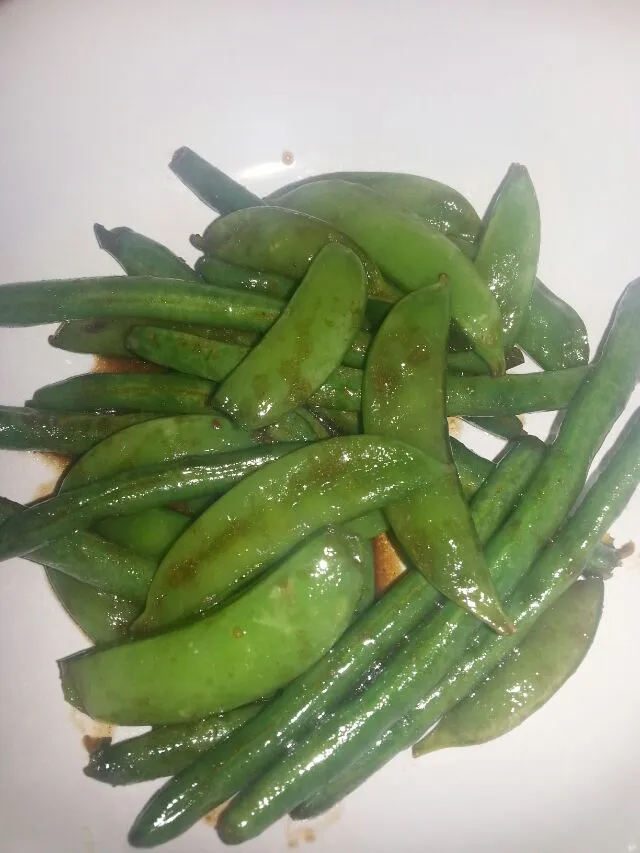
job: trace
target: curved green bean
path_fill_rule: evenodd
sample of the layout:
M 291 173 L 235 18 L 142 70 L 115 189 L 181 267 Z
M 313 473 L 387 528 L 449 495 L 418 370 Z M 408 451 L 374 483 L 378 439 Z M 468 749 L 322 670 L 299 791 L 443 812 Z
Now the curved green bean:
M 202 201 L 214 210 L 222 214 L 246 207 L 252 207 L 262 204 L 262 200 L 223 172 L 206 161 L 187 146 L 183 146 L 175 151 L 168 166 L 182 182 L 187 187 Z
M 232 264 L 211 256 L 203 255 L 196 261 L 195 270 L 206 282 L 221 286 L 238 288 L 264 294 L 280 299 L 288 299 L 297 287 L 298 282 L 290 278 L 270 272 L 253 270 Z
M 110 230 L 96 222 L 93 229 L 99 246 L 113 257 L 129 276 L 153 276 L 191 281 L 198 281 L 198 276 L 186 262 L 163 245 L 127 227 L 117 227 Z

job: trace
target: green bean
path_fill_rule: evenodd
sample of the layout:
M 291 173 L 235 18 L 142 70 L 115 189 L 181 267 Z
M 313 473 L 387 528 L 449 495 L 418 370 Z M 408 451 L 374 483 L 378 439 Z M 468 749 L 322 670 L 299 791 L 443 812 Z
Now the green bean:
M 188 147 L 184 146 L 175 151 L 168 166 L 182 182 L 187 187 L 203 202 L 217 212 L 224 214 L 241 208 L 252 207 L 262 204 L 261 199 L 205 160 Z
M 46 568 L 47 579 L 54 594 L 72 620 L 94 644 L 105 644 L 124 637 L 130 624 L 140 612 L 140 605 L 118 596 L 101 591 L 62 572 Z
M 297 287 L 297 282 L 288 277 L 269 272 L 252 270 L 241 266 L 227 263 L 219 258 L 203 255 L 196 261 L 195 270 L 208 283 L 247 290 L 260 293 L 280 299 L 288 299 Z
M 154 419 L 157 415 L 150 413 L 144 413 L 124 415 L 98 415 L 73 412 L 41 411 L 27 408 L 11 407 L 0 407 L 0 448 L 16 450 L 32 450 L 73 455 L 81 454 L 108 436 L 120 430 L 135 424 Z
M 370 297 L 396 302 L 402 292 L 385 280 L 375 265 L 341 232 L 322 220 L 295 211 L 280 207 L 265 206 L 260 208 L 249 208 L 219 218 L 206 228 L 202 236 L 192 238 L 192 243 L 207 254 L 234 264 L 242 265 L 255 270 L 266 270 L 298 280 L 303 277 L 316 254 L 329 242 L 337 242 L 348 246 L 358 253 L 366 272 L 368 293 Z
M 517 438 L 525 435 L 523 424 L 516 415 L 500 415 L 492 417 L 468 417 L 463 420 L 473 424 L 482 430 L 498 437 L 509 439 Z
M 487 282 L 497 301 L 502 317 L 502 338 L 505 346 L 513 343 L 527 311 L 534 286 L 540 246 L 540 216 L 537 198 L 527 168 L 514 162 L 509 168 L 490 204 L 484 219 L 475 259 L 476 269 Z
M 518 333 L 517 338 L 524 351 L 545 370 L 558 370 L 575 367 L 587 363 L 589 359 L 589 347 L 586 329 L 582 320 L 574 309 L 543 285 L 540 281 L 536 280 L 528 311 Z
M 45 545 L 26 556 L 31 561 L 56 571 L 56 575 L 62 573 L 100 591 L 138 602 L 144 602 L 149 586 L 157 565 L 155 561 L 144 558 L 90 533 L 78 532 L 73 535 Z M 23 510 L 22 506 L 5 498 L 0 498 L 0 521 L 4 523 L 9 519 L 14 518 Z M 136 616 L 141 610 L 137 604 Z
M 434 282 L 444 273 L 451 283 L 451 316 L 464 332 L 475 351 L 487 362 L 493 374 L 504 373 L 504 354 L 500 337 L 500 315 L 494 298 L 486 284 L 460 250 L 441 232 L 429 226 L 416 215 L 395 204 L 381 194 L 362 186 L 334 180 L 308 184 L 283 196 L 278 203 L 326 220 L 352 238 L 380 267 L 381 271 L 404 290 L 413 290 Z
M 448 467 L 447 473 L 423 490 L 417 490 L 402 501 L 386 507 L 385 514 L 395 535 L 412 562 L 441 593 L 500 632 L 508 632 L 511 628 L 493 588 L 477 535 L 452 464 L 445 412 L 446 353 L 449 323 L 449 288 L 444 281 L 431 287 L 423 287 L 407 296 L 394 306 L 375 337 L 368 356 L 363 388 L 363 420 L 365 432 L 401 440 L 426 452 Z
M 338 366 L 362 321 L 366 296 L 366 285 L 364 271 L 358 257 L 348 248 L 335 244 L 324 247 L 312 262 L 303 280 L 276 322 L 215 392 L 214 404 L 244 427 L 254 429 L 268 425 L 306 401 Z
M 81 457 L 67 473 L 60 488 L 65 491 L 126 470 L 175 460 L 189 456 L 203 456 L 227 450 L 237 450 L 251 447 L 254 443 L 251 435 L 235 426 L 225 417 L 213 412 L 208 415 L 186 415 L 156 419 L 122 430 L 99 443 Z
M 460 351 L 449 352 L 447 359 L 447 368 L 449 372 L 475 375 L 488 373 L 488 364 L 474 352 L 464 350 Z M 524 355 L 518 347 L 510 347 L 505 350 L 505 369 L 509 370 L 524 363 Z
M 233 484 L 270 461 L 290 452 L 300 445 L 294 444 L 283 444 L 217 454 L 212 457 L 180 459 L 131 471 L 125 471 L 49 498 L 27 508 L 0 527 L 0 559 L 27 554 L 74 531 L 88 527 L 96 520 L 113 515 L 124 515 L 188 498 L 221 494 Z
M 463 493 L 466 499 L 470 499 L 495 468 L 492 462 L 474 453 L 461 442 L 450 436 L 451 452 Z
M 198 281 L 198 276 L 184 260 L 159 243 L 127 227 L 119 227 L 109 230 L 97 223 L 94 226 L 94 232 L 99 246 L 111 255 L 122 267 L 128 276 L 153 276 L 191 281 Z
M 270 297 L 218 287 L 214 285 L 162 277 L 142 276 L 138 277 L 113 276 L 104 277 L 40 281 L 5 284 L 0 290 L 0 326 L 30 326 L 73 319 L 138 317 L 257 331 L 265 331 L 282 311 L 283 303 Z
M 604 584 L 601 578 L 591 578 L 573 584 L 553 605 L 540 616 L 526 636 L 504 659 L 500 667 L 492 671 L 473 693 L 457 704 L 419 744 L 419 756 L 439 749 L 485 743 L 510 731 L 522 723 L 550 699 L 581 664 L 592 643 L 602 615 Z
M 319 725 L 306 742 L 237 797 L 217 827 L 223 840 L 236 842 L 255 835 L 314 792 L 320 784 L 352 762 L 443 679 L 448 669 L 461 655 L 476 630 L 476 621 L 453 604 L 447 605 L 425 625 L 418 627 L 378 678 L 372 688 Z M 526 572 L 539 550 L 555 531 L 581 491 L 590 464 L 612 423 L 617 419 L 633 389 L 640 362 L 640 341 L 634 331 L 640 316 L 640 279 L 628 286 L 619 300 L 598 361 L 572 401 L 557 437 L 527 489 L 522 500 L 487 546 L 487 557 L 499 594 L 507 596 Z
M 136 624 L 138 630 L 159 627 L 211 606 L 265 569 L 299 541 L 324 526 L 343 522 L 378 508 L 441 476 L 443 465 L 400 442 L 364 436 L 331 439 L 305 446 L 247 478 L 201 515 L 184 536 L 179 539 L 159 566 L 150 590 L 145 611 Z
M 208 714 L 230 710 L 274 693 L 321 658 L 348 626 L 362 588 L 363 576 L 340 532 L 328 531 L 310 539 L 285 558 L 280 565 L 241 596 L 206 617 L 167 632 L 102 649 L 85 651 L 59 661 L 62 688 L 67 701 L 91 716 L 127 725 L 166 724 L 200 718 Z
M 421 623 L 426 621 L 440 600 L 437 593 L 418 571 L 409 570 L 371 607 L 353 624 L 325 657 L 271 701 L 258 716 L 228 741 L 203 756 L 157 792 L 137 819 L 131 834 L 131 842 L 137 846 L 152 846 L 175 837 L 215 806 L 221 804 L 274 761 L 293 737 L 312 726 L 362 682 L 367 673 Z M 502 464 L 494 468 L 486 459 L 484 471 L 476 455 L 459 444 L 474 475 L 488 476 L 495 481 L 496 500 L 508 511 L 524 485 L 510 467 L 506 478 L 502 474 L 507 468 Z M 483 528 L 482 516 L 474 513 L 474 523 Z
M 397 203 L 411 210 L 427 221 L 432 227 L 462 239 L 474 240 L 480 227 L 480 220 L 476 212 L 467 200 L 456 190 L 438 181 L 411 174 L 384 172 L 330 172 L 302 179 L 289 184 L 277 190 L 266 197 L 265 201 L 269 203 L 275 202 L 292 190 L 312 182 L 336 179 L 364 185 L 383 194 Z
M 116 786 L 130 784 L 173 775 L 181 770 L 205 750 L 221 742 L 261 710 L 261 705 L 256 703 L 219 715 L 215 715 L 196 722 L 154 727 L 148 732 L 113 743 L 110 738 L 103 740 L 95 751 L 91 752 L 83 773 L 90 778 Z

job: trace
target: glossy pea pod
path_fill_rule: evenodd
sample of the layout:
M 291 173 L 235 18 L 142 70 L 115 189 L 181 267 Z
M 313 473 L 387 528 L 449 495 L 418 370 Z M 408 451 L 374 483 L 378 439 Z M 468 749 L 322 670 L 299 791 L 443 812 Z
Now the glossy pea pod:
M 444 606 L 427 624 L 416 628 L 405 645 L 393 658 L 369 690 L 341 708 L 329 719 L 319 725 L 304 743 L 236 797 L 217 827 L 224 841 L 236 843 L 258 834 L 313 793 L 322 784 L 357 759 L 437 685 L 460 656 L 477 630 L 475 620 L 452 604 Z M 589 465 L 611 426 L 623 409 L 635 385 L 640 359 L 640 342 L 633 332 L 640 315 L 640 279 L 627 286 L 618 303 L 597 363 L 574 398 L 556 438 L 518 505 L 485 549 L 499 594 L 506 597 L 522 578 L 545 542 L 554 534 L 583 487 Z
M 153 413 L 118 415 L 100 415 L 75 412 L 37 410 L 28 408 L 12 407 L 0 407 L 0 449 L 46 451 L 75 456 L 85 452 L 110 435 L 129 426 L 154 419 L 157 415 Z
M 451 316 L 467 337 L 473 348 L 487 363 L 494 374 L 504 373 L 505 365 L 500 329 L 500 316 L 496 302 L 487 285 L 467 258 L 447 237 L 414 214 L 395 204 L 381 194 L 362 186 L 342 181 L 324 181 L 305 185 L 282 196 L 278 203 L 327 221 L 353 239 L 379 266 L 382 272 L 403 289 L 410 291 L 435 282 L 444 273 L 449 280 L 451 288 Z
M 366 436 L 350 436 L 311 444 L 285 456 L 245 479 L 201 515 L 171 549 L 156 571 L 144 612 L 136 624 L 138 629 L 155 629 L 212 606 L 263 571 L 297 543 L 326 525 L 340 523 L 380 507 L 441 476 L 443 468 L 441 464 L 400 442 Z
M 435 180 L 412 174 L 385 172 L 331 172 L 309 177 L 290 183 L 267 196 L 265 202 L 274 203 L 291 191 L 312 182 L 335 179 L 363 185 L 382 194 L 419 215 L 431 226 L 449 235 L 463 240 L 472 241 L 476 238 L 481 224 L 478 215 L 469 202 L 459 192 L 447 185 Z
M 495 297 L 502 316 L 502 338 L 505 346 L 513 344 L 528 309 L 535 281 L 540 247 L 540 213 L 536 195 L 527 168 L 514 162 L 509 168 L 490 204 L 483 222 L 475 259 L 475 267 L 486 282 Z
M 383 660 L 421 623 L 427 620 L 441 600 L 435 589 L 416 570 L 409 570 L 351 626 L 325 657 L 270 702 L 259 715 L 225 743 L 205 754 L 157 792 L 136 820 L 130 839 L 135 846 L 153 846 L 175 837 L 212 809 L 225 801 L 273 763 L 283 752 L 288 742 L 312 726 L 362 683 L 370 669 Z M 482 468 L 478 463 L 480 458 L 465 449 L 470 473 L 469 486 L 474 489 L 485 476 L 493 482 L 492 491 L 506 516 L 531 475 L 531 455 L 519 453 L 520 464 L 518 471 L 506 458 L 495 468 L 486 459 Z M 474 523 L 485 538 L 490 532 L 483 520 L 486 501 L 475 512 L 472 505 Z
M 113 515 L 127 515 L 146 509 L 185 499 L 219 495 L 250 473 L 264 466 L 269 462 L 289 453 L 301 445 L 293 443 L 260 447 L 217 454 L 208 458 L 193 457 L 122 472 L 70 490 L 31 505 L 0 527 L 0 559 L 23 555 L 74 532 L 88 527 L 97 520 Z
M 187 146 L 183 146 L 175 151 L 168 166 L 182 182 L 187 187 L 203 202 L 217 212 L 222 214 L 246 207 L 254 207 L 263 203 L 261 199 L 208 162 Z
M 637 414 L 625 434 L 619 438 L 605 468 L 576 511 L 568 520 L 556 540 L 547 547 L 515 592 L 509 603 L 510 613 L 514 614 L 518 631 L 514 636 L 506 638 L 491 637 L 485 631 L 481 642 L 471 645 L 441 683 L 431 691 L 426 691 L 408 714 L 382 734 L 350 767 L 346 767 L 320 791 L 294 812 L 296 817 L 309 817 L 329 808 L 360 785 L 368 777 L 398 753 L 414 744 L 429 727 L 466 697 L 524 639 L 546 608 L 554 604 L 575 581 L 599 542 L 600 537 L 623 509 L 638 484 L 640 477 L 640 432 Z M 422 742 L 416 745 L 416 754 L 421 754 Z
M 157 564 L 165 555 L 169 549 L 192 523 L 191 515 L 165 507 L 155 507 L 132 515 L 114 516 L 101 519 L 93 525 L 92 529 L 106 540 L 152 560 Z M 214 499 L 204 499 L 206 505 Z
M 358 257 L 347 247 L 337 244 L 329 244 L 323 248 L 313 260 L 305 276 L 278 319 L 249 353 L 223 382 L 214 394 L 213 403 L 246 428 L 256 428 L 271 424 L 306 401 L 339 365 L 362 321 L 366 296 L 365 272 Z
M 84 770 L 85 775 L 95 780 L 113 785 L 125 785 L 170 776 L 180 771 L 204 751 L 221 742 L 260 711 L 262 705 L 255 703 L 220 715 L 216 715 L 193 722 L 166 726 L 158 726 L 145 733 L 113 743 L 110 738 L 104 740 L 90 754 L 89 761 Z
M 593 577 L 576 583 L 563 594 L 555 604 L 542 614 L 525 638 L 481 684 L 446 715 L 420 744 L 420 755 L 444 748 L 481 744 L 497 738 L 517 727 L 546 703 L 576 671 L 592 645 L 602 614 L 604 587 L 602 579 Z
M 589 359 L 589 347 L 586 329 L 583 321 L 575 310 L 546 287 L 537 279 L 527 311 L 517 335 L 518 341 L 527 354 L 545 370 L 560 370 L 578 366 L 587 363 Z
M 103 649 L 89 650 L 59 661 L 62 690 L 70 704 L 97 718 L 122 724 L 168 724 L 197 719 L 209 714 L 231 710 L 274 693 L 322 657 L 347 627 L 361 592 L 362 574 L 339 533 L 331 530 L 307 541 L 285 558 L 279 566 L 241 596 L 206 617 L 170 631 Z
M 445 412 L 445 384 L 446 354 L 449 325 L 449 290 L 445 281 L 431 287 L 424 287 L 407 296 L 394 306 L 375 337 L 369 353 L 363 387 L 363 425 L 367 433 L 395 438 L 427 451 L 447 467 L 447 472 L 427 489 L 408 496 L 405 500 L 386 507 L 385 513 L 395 535 L 412 562 L 436 589 L 477 617 L 501 632 L 510 630 L 510 625 L 497 598 L 484 560 L 479 541 L 452 463 Z
M 202 279 L 212 284 L 251 291 L 282 299 L 288 299 L 297 287 L 298 282 L 290 278 L 267 271 L 258 271 L 226 262 L 218 258 L 204 255 L 195 262 L 195 270 Z
M 141 604 L 145 601 L 149 586 L 157 566 L 156 561 L 134 554 L 129 550 L 108 542 L 92 533 L 77 532 L 72 536 L 61 538 L 31 552 L 26 558 L 47 568 L 66 575 L 96 590 L 137 602 L 136 616 L 141 609 Z M 0 523 L 16 517 L 24 509 L 21 505 L 0 497 Z

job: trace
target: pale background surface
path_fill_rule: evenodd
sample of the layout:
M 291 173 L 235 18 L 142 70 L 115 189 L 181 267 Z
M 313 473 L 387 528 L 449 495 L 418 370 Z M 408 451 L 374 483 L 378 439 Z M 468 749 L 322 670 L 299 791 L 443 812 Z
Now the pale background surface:
M 174 148 L 186 143 L 260 193 L 305 174 L 339 167 L 413 170 L 452 183 L 482 210 L 511 160 L 527 163 L 539 193 L 544 227 L 540 277 L 582 311 L 595 344 L 623 285 L 639 273 L 640 95 L 640 6 L 630 0 L 603 2 L 410 2 L 248 2 L 140 0 L 14 0 L 0 6 L 0 281 L 116 272 L 113 262 L 96 248 L 90 225 L 130 225 L 192 258 L 186 237 L 206 224 L 210 214 L 165 167 Z M 447 853 L 632 853 L 640 848 L 640 738 L 640 688 L 635 660 L 640 643 L 640 564 L 636 557 L 607 586 L 606 614 L 587 663 L 554 701 L 520 729 L 491 746 L 441 753 L 415 763 L 401 756 L 332 815 L 315 823 L 316 851 L 389 850 Z M 82 646 L 82 639 L 52 598 L 38 570 L 16 559 L 0 569 L 0 817 L 1 849 L 7 853 L 118 853 L 126 850 L 125 830 L 154 786 L 111 790 L 83 777 L 81 733 L 58 689 L 55 659 Z M 87 369 L 91 361 L 48 348 L 46 328 L 0 331 L 0 402 L 19 405 L 41 384 Z M 1 493 L 26 501 L 53 473 L 36 458 L 3 452 L 0 456 Z M 272 853 L 307 844 L 301 831 L 282 823 L 246 848 Z M 203 824 L 166 848 L 167 853 L 198 853 L 221 848 L 211 827 Z M 639 496 L 616 529 L 621 541 L 638 533 Z M 293 166 L 282 165 L 284 150 L 294 152 Z

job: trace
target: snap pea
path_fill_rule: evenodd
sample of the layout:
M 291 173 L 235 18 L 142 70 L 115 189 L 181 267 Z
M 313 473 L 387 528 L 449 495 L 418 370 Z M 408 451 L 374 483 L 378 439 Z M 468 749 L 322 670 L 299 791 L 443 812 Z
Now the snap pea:
M 476 630 L 476 620 L 450 603 L 444 606 L 426 625 L 416 627 L 405 646 L 397 653 L 369 690 L 340 709 L 291 754 L 236 797 L 217 827 L 222 840 L 235 843 L 255 835 L 308 797 L 330 777 L 355 760 L 429 692 L 445 676 L 450 666 L 459 658 Z M 627 287 L 619 300 L 598 361 L 574 397 L 556 439 L 525 492 L 525 496 L 486 547 L 487 558 L 499 593 L 506 596 L 518 583 L 545 542 L 552 536 L 582 489 L 590 463 L 611 426 L 622 411 L 634 387 L 640 361 L 640 341 L 634 331 L 640 317 L 640 279 Z
M 185 767 L 203 751 L 226 739 L 229 735 L 258 713 L 261 707 L 258 702 L 220 715 L 216 715 L 194 722 L 165 726 L 158 726 L 145 733 L 113 743 L 110 738 L 103 740 L 95 751 L 91 752 L 83 773 L 90 778 L 113 785 L 125 785 L 173 775 Z
M 255 429 L 269 424 L 306 401 L 340 363 L 362 321 L 366 296 L 366 287 L 364 271 L 358 257 L 349 249 L 338 244 L 329 244 L 323 248 L 313 260 L 304 278 L 278 319 L 258 343 L 224 381 L 214 394 L 214 403 L 242 426 Z
M 376 588 L 374 556 L 371 538 L 363 538 L 344 527 L 341 530 L 350 550 L 353 560 L 360 570 L 362 583 L 360 593 L 352 614 L 352 621 L 356 619 L 371 606 L 375 598 Z
M 469 374 L 483 374 L 488 372 L 488 364 L 475 353 L 470 351 L 456 351 L 448 353 L 447 360 L 447 368 L 449 372 Z M 505 350 L 505 369 L 509 370 L 524 363 L 524 355 L 518 347 L 510 347 Z
M 222 214 L 242 208 L 251 207 L 262 204 L 261 199 L 220 170 L 209 163 L 188 147 L 184 146 L 175 151 L 168 166 L 182 182 L 187 187 L 202 201 L 212 209 Z
M 355 411 L 347 411 L 313 405 L 309 405 L 309 409 L 329 431 L 335 434 L 352 435 L 358 434 L 362 432 L 359 412 Z
M 139 815 L 130 834 L 130 842 L 136 846 L 154 846 L 178 835 L 211 809 L 225 801 L 276 760 L 293 737 L 313 726 L 333 707 L 362 683 L 363 678 L 420 623 L 426 621 L 441 599 L 433 587 L 416 570 L 409 570 L 345 632 L 343 636 L 322 659 L 272 700 L 259 715 L 225 743 L 208 752 L 159 790 Z M 499 464 L 488 476 L 495 481 L 495 497 L 507 513 L 524 484 L 513 468 Z M 474 523 L 483 530 L 482 517 L 473 511 Z M 485 474 L 493 468 L 486 460 Z M 467 450 L 470 458 L 480 459 Z
M 221 286 L 238 288 L 268 295 L 281 299 L 288 299 L 297 286 L 297 282 L 290 278 L 270 272 L 253 270 L 233 264 L 227 263 L 219 258 L 203 255 L 195 262 L 195 271 L 207 282 Z
M 362 538 L 370 540 L 383 533 L 389 528 L 384 514 L 381 510 L 374 510 L 374 511 L 345 523 L 342 528 Z
M 471 499 L 481 485 L 495 468 L 494 463 L 474 453 L 461 442 L 450 436 L 451 452 L 463 493 L 467 500 Z
M 524 351 L 545 370 L 559 370 L 578 366 L 587 363 L 589 359 L 589 347 L 586 329 L 582 320 L 574 309 L 546 287 L 537 279 L 528 309 L 518 333 L 517 338 Z
M 470 203 L 456 190 L 438 181 L 420 176 L 410 174 L 386 172 L 331 172 L 305 178 L 286 185 L 267 196 L 265 201 L 273 203 L 292 190 L 312 182 L 335 179 L 363 185 L 379 192 L 419 215 L 433 227 L 439 230 L 462 239 L 473 240 L 477 235 L 480 225 L 480 219 Z
M 361 592 L 362 575 L 340 533 L 330 530 L 302 544 L 269 574 L 240 597 L 210 615 L 174 630 L 99 650 L 90 650 L 59 660 L 62 689 L 68 702 L 97 719 L 126 724 L 167 724 L 200 718 L 208 714 L 230 710 L 274 693 L 320 659 L 347 627 Z
M 32 450 L 73 455 L 81 454 L 108 436 L 131 425 L 153 419 L 158 416 L 152 413 L 145 413 L 122 415 L 100 415 L 71 412 L 46 411 L 17 407 L 0 407 L 0 448 L 15 450 Z
M 534 411 L 553 411 L 567 407 L 586 376 L 594 369 L 585 365 L 556 371 L 546 371 L 528 374 L 514 374 L 495 378 L 479 376 L 468 377 L 450 376 L 447 381 L 447 414 L 465 417 L 470 416 L 482 417 L 487 416 L 519 414 Z
M 198 276 L 186 262 L 163 245 L 127 227 L 117 227 L 110 230 L 97 223 L 94 226 L 94 232 L 99 246 L 111 255 L 121 266 L 129 276 L 153 276 L 191 281 L 198 281 Z
M 124 637 L 130 624 L 140 612 L 140 605 L 118 596 L 101 591 L 62 572 L 46 568 L 47 579 L 54 594 L 71 619 L 94 644 L 105 644 Z
M 445 412 L 445 383 L 446 353 L 450 315 L 449 286 L 443 280 L 436 285 L 421 288 L 399 301 L 386 318 L 371 346 L 364 375 L 363 394 L 363 421 L 365 432 L 401 440 L 427 452 L 447 467 L 447 472 L 425 490 L 420 490 L 385 508 L 385 514 L 395 535 L 412 562 L 435 588 L 497 631 L 508 632 L 511 628 L 494 590 L 467 505 L 463 497 L 451 456 Z
M 303 277 L 316 254 L 329 242 L 339 242 L 357 251 L 367 274 L 368 296 L 394 302 L 402 292 L 385 280 L 373 262 L 360 252 L 346 236 L 326 222 L 300 212 L 280 207 L 265 206 L 244 209 L 217 219 L 206 228 L 203 234 L 192 238 L 192 243 L 206 254 L 216 257 L 233 264 L 243 265 L 251 269 L 271 271 L 298 280 Z
M 345 521 L 380 507 L 441 476 L 444 466 L 400 442 L 366 436 L 350 436 L 309 444 L 245 479 L 201 515 L 172 548 L 159 566 L 150 590 L 145 610 L 136 624 L 138 629 L 157 628 L 211 606 L 265 569 L 298 542 L 324 526 Z
M 145 600 L 149 586 L 157 565 L 155 561 L 140 556 L 90 533 L 78 532 L 72 536 L 61 538 L 31 552 L 26 558 L 47 568 L 69 576 L 86 586 L 90 586 L 100 591 L 138 602 L 136 606 L 136 616 L 141 609 L 139 603 Z M 24 510 L 22 506 L 5 498 L 0 498 L 0 522 L 4 523 Z
M 327 221 L 353 239 L 380 267 L 381 271 L 404 290 L 413 290 L 435 282 L 441 274 L 446 274 L 451 286 L 451 315 L 470 341 L 473 349 L 487 362 L 493 374 L 504 373 L 504 355 L 500 332 L 500 316 L 496 302 L 487 285 L 464 255 L 447 237 L 414 214 L 395 204 L 381 194 L 360 185 L 334 180 L 311 183 L 290 192 L 280 198 L 279 203 Z
M 111 320 L 74 320 L 62 323 L 48 341 L 51 346 L 70 352 L 93 354 L 108 357 L 130 358 L 133 354 L 127 345 L 127 335 L 144 321 L 140 318 Z M 235 329 L 213 328 L 192 324 L 182 324 L 155 319 L 147 321 L 147 325 L 193 335 L 201 338 L 249 347 L 255 343 L 259 336 L 254 332 Z
M 40 409 L 93 412 L 110 412 L 144 411 L 168 415 L 181 413 L 202 414 L 208 412 L 215 417 L 215 411 L 210 401 L 215 385 L 198 377 L 173 374 L 135 373 L 89 373 L 56 382 L 36 390 L 27 405 Z
M 114 515 L 124 515 L 188 498 L 219 495 L 248 474 L 296 448 L 300 444 L 282 444 L 216 454 L 212 457 L 193 457 L 119 473 L 51 497 L 28 507 L 0 527 L 0 559 L 26 554 L 74 531 L 90 526 L 95 520 Z
M 189 456 L 203 456 L 229 450 L 237 450 L 250 447 L 255 443 L 250 434 L 240 429 L 225 417 L 216 412 L 206 415 L 187 415 L 155 419 L 122 430 L 99 443 L 81 457 L 66 474 L 61 485 L 61 491 L 66 491 L 125 470 L 166 462 Z
M 591 578 L 573 584 L 535 623 L 525 638 L 504 659 L 473 692 L 454 707 L 419 744 L 420 756 L 439 749 L 485 743 L 510 731 L 522 723 L 549 700 L 578 668 L 591 646 L 601 618 L 604 595 L 604 584 L 601 578 Z
M 523 425 L 516 415 L 500 415 L 491 417 L 470 417 L 464 418 L 464 420 L 475 425 L 482 430 L 498 437 L 509 439 L 517 438 L 525 434 Z
M 277 422 L 273 423 L 254 431 L 253 435 L 257 442 L 288 442 L 292 441 L 303 442 L 310 442 L 325 439 L 330 434 L 312 413 L 303 408 L 299 408 L 294 412 L 289 412 L 282 415 Z
M 505 346 L 513 343 L 528 309 L 536 276 L 540 245 L 540 214 L 537 198 L 528 170 L 520 164 L 512 163 L 494 196 L 485 215 L 475 257 L 475 267 L 486 282 L 495 297 L 502 316 L 502 338 Z
M 132 551 L 137 554 L 159 562 L 177 539 L 190 525 L 192 521 L 191 516 L 163 507 L 156 507 L 133 515 L 110 517 L 104 518 L 93 525 L 94 531 L 107 540 Z
M 208 284 L 161 277 L 143 276 L 111 276 L 103 277 L 39 281 L 5 284 L 0 289 L 0 326 L 31 326 L 72 319 L 115 318 L 139 317 L 255 331 L 265 331 L 282 311 L 283 303 L 268 296 L 223 288 Z

